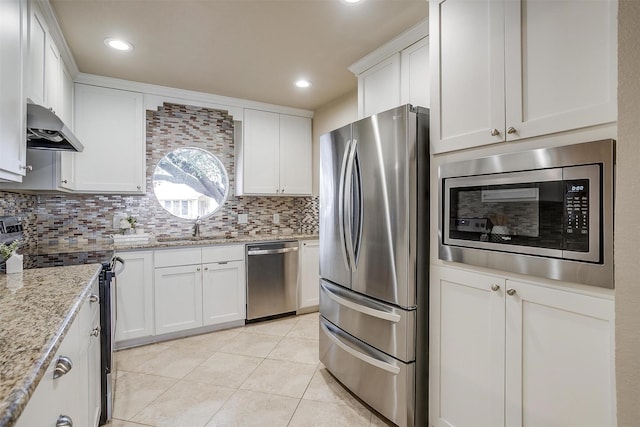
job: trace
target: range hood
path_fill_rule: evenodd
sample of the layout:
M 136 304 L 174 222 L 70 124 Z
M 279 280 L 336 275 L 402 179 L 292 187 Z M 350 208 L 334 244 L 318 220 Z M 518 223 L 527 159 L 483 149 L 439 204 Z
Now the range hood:
M 52 110 L 39 105 L 27 102 L 27 148 L 30 149 L 83 152 L 84 147 L 72 132 Z

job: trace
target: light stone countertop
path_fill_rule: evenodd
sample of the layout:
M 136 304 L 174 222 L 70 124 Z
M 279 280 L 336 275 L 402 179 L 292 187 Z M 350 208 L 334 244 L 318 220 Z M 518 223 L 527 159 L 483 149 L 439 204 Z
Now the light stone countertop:
M 110 240 L 92 240 L 86 241 L 74 240 L 70 243 L 64 239 L 48 244 L 39 244 L 37 249 L 33 253 L 34 255 L 55 253 L 59 254 L 89 251 L 119 251 L 185 247 L 194 246 L 221 245 L 244 244 L 254 242 L 260 242 L 290 240 L 315 240 L 319 239 L 319 234 L 275 234 L 241 235 L 229 237 L 221 236 L 203 236 L 198 238 L 194 238 L 189 236 L 179 237 L 172 237 L 153 236 L 148 243 L 144 243 L 130 242 L 115 244 Z
M 91 285 L 101 271 L 101 264 L 85 264 L 76 266 L 27 269 L 21 273 L 9 274 L 0 274 L 0 427 L 12 426 L 23 410 L 53 358 L 88 294 Z

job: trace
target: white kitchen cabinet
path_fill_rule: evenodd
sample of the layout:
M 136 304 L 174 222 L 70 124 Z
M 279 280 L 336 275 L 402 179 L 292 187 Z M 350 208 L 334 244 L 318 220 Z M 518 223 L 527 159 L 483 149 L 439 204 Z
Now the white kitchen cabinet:
M 27 40 L 27 19 L 26 2 L 19 0 L 2 0 L 0 4 L 0 16 L 2 20 L 0 27 L 0 150 L 0 179 L 20 182 L 26 170 L 26 145 L 25 102 L 23 88 L 23 70 L 24 58 Z
M 243 127 L 243 140 L 238 154 L 239 160 L 237 187 L 237 195 L 310 195 L 312 191 L 311 176 L 312 143 L 311 134 L 311 119 L 265 111 L 245 109 Z
M 400 52 L 395 54 L 358 75 L 358 97 L 360 117 L 366 117 L 392 108 L 401 105 L 400 61 Z
M 202 271 L 201 264 L 172 267 L 156 268 L 154 274 L 154 298 L 155 320 L 155 334 L 157 335 L 197 328 L 203 326 L 202 309 Z
M 422 21 L 353 64 L 348 69 L 358 77 L 358 116 L 362 118 L 408 103 L 416 106 L 429 107 L 430 103 L 429 84 L 429 27 L 427 21 Z
M 159 335 L 236 321 L 243 321 L 246 316 L 244 245 L 226 245 L 220 246 L 168 249 L 155 251 L 154 258 L 155 271 L 154 282 L 155 334 Z
M 49 38 L 47 25 L 35 2 L 31 1 L 29 5 L 28 34 L 28 59 L 26 71 L 26 97 L 32 100 L 34 103 L 45 106 L 45 83 L 46 75 L 45 71 L 47 47 L 47 42 Z
M 75 153 L 73 162 L 74 180 L 73 189 L 78 192 L 103 193 L 145 193 L 145 116 L 143 105 L 143 95 L 140 93 L 81 84 L 76 84 L 75 89 L 74 122 L 76 135 L 84 146 L 84 152 Z
M 203 325 L 211 325 L 246 319 L 245 266 L 244 261 L 218 261 L 220 262 L 203 264 Z
M 155 332 L 154 322 L 153 301 L 153 251 L 132 251 L 130 252 L 118 252 L 118 256 L 125 261 L 125 270 L 116 277 L 117 295 L 117 318 L 115 336 L 116 343 L 128 340 L 153 336 Z
M 400 82 L 401 86 L 401 104 L 411 104 L 415 106 L 429 107 L 430 103 L 430 99 L 429 86 L 430 82 L 429 51 L 429 38 L 425 37 L 400 52 L 401 74 Z
M 319 240 L 306 240 L 301 242 L 300 247 L 300 276 L 298 300 L 298 310 L 319 305 Z
M 615 400 L 613 369 L 613 299 L 585 293 L 512 280 L 506 277 L 488 275 L 447 267 L 432 267 L 431 284 L 431 358 L 430 365 L 432 376 L 430 409 L 430 425 L 447 427 L 565 425 L 596 426 L 615 426 Z
M 96 427 L 99 421 L 96 417 L 100 409 L 100 345 L 99 331 L 96 337 L 95 331 L 99 324 L 99 308 L 98 301 L 90 297 L 97 294 L 98 285 L 97 277 L 92 286 L 92 291 L 81 307 L 74 321 L 70 326 L 55 355 L 36 388 L 23 412 L 16 423 L 16 427 L 52 426 L 67 416 L 74 425 Z M 71 369 L 60 377 L 54 379 L 54 371 L 61 357 L 68 358 L 71 363 Z
M 430 2 L 431 54 L 431 133 L 432 151 L 436 153 L 566 131 L 615 121 L 617 116 L 616 97 L 616 9 L 614 1 L 588 2 L 569 0 L 560 2 L 484 0 L 440 0 Z

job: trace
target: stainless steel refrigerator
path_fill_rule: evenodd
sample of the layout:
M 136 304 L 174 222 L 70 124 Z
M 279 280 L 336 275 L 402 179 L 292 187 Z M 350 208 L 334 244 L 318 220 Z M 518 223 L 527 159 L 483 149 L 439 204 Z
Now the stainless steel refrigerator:
M 429 202 L 428 109 L 406 105 L 358 121 L 322 136 L 320 142 L 321 162 L 320 171 L 320 360 L 337 379 L 374 409 L 399 426 L 427 426 L 428 352 L 428 294 Z

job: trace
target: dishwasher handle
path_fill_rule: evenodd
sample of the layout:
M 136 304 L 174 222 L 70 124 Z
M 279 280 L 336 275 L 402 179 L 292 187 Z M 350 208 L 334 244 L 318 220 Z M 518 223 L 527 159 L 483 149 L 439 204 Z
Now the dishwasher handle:
M 257 250 L 255 249 L 247 251 L 247 255 L 251 256 L 252 255 L 261 255 L 280 254 L 298 251 L 298 247 L 289 247 L 287 248 L 271 249 L 261 250 Z

